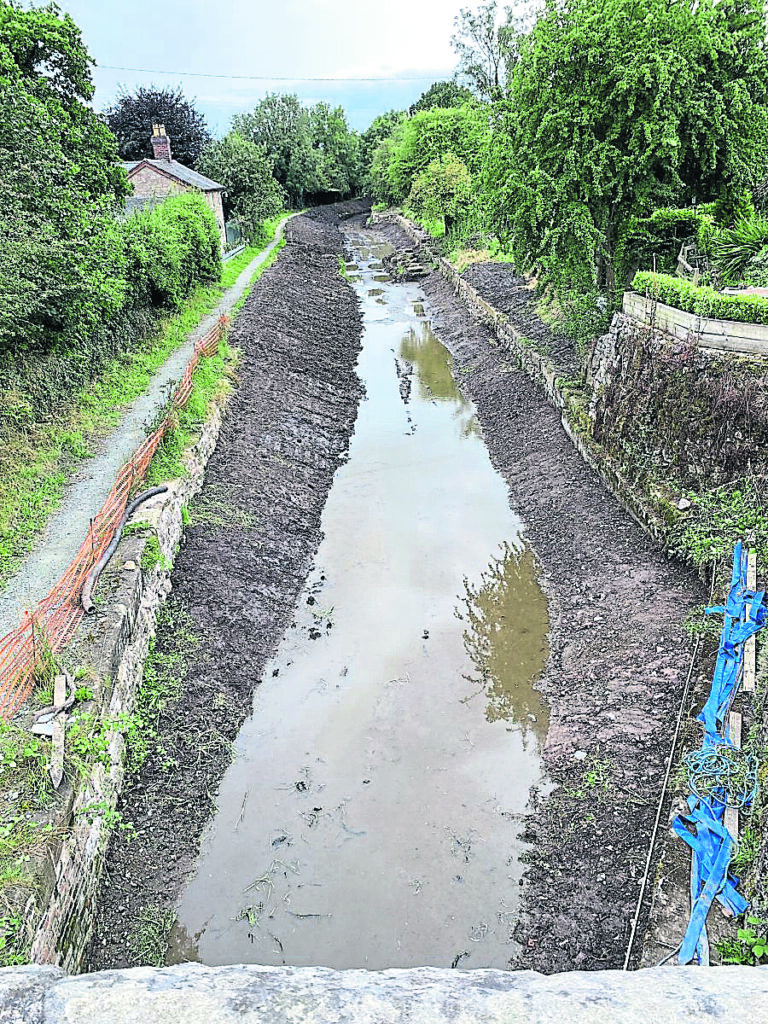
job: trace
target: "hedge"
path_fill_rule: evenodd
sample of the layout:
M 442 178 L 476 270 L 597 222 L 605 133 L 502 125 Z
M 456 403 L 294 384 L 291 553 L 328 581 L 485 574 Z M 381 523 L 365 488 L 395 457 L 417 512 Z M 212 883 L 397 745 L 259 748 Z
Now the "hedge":
M 637 292 L 649 295 L 667 305 L 710 319 L 718 319 L 749 323 L 768 325 L 768 299 L 753 295 L 728 295 L 720 293 L 708 286 L 697 286 L 685 279 L 669 275 L 640 271 L 635 275 L 632 287 Z
M 629 283 L 634 272 L 641 267 L 651 267 L 655 257 L 657 272 L 674 272 L 681 245 L 689 239 L 695 239 L 699 252 L 706 252 L 714 227 L 710 204 L 706 207 L 690 208 L 660 208 L 647 218 L 631 218 L 618 244 L 615 259 L 617 281 Z

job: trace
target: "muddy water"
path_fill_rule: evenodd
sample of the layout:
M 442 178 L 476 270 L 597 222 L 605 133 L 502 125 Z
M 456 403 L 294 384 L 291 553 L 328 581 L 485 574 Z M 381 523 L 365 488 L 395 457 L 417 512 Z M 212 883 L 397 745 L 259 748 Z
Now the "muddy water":
M 347 463 L 338 472 L 323 515 L 324 538 L 294 621 L 256 692 L 254 714 L 243 726 L 194 875 L 180 903 L 170 960 L 197 959 L 211 965 L 246 962 L 374 969 L 413 966 L 504 967 L 516 950 L 510 934 L 515 920 L 521 872 L 519 822 L 531 785 L 542 784 L 540 750 L 547 730 L 547 712 L 533 685 L 546 662 L 547 611 L 519 520 L 509 508 L 507 489 L 490 464 L 471 403 L 463 396 L 448 352 L 430 330 L 418 286 L 392 284 L 381 272 L 382 248 L 368 232 L 350 230 L 357 288 L 365 313 L 365 338 L 358 369 L 366 387 Z

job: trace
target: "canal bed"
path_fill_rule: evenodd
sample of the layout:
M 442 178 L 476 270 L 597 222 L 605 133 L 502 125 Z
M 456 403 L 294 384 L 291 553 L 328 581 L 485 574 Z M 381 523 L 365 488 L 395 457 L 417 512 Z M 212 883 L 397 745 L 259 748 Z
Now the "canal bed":
M 358 370 L 366 389 L 346 464 L 338 471 L 323 514 L 324 538 L 292 624 L 255 693 L 254 710 L 237 739 L 235 757 L 217 794 L 217 811 L 204 838 L 196 871 L 182 897 L 170 960 L 198 959 L 211 965 L 242 962 L 372 968 L 416 966 L 504 967 L 517 950 L 510 936 L 516 916 L 524 846 L 518 836 L 531 785 L 542 785 L 540 750 L 546 735 L 547 712 L 533 684 L 546 663 L 547 609 L 518 517 L 510 510 L 507 487 L 492 467 L 471 404 L 461 393 L 450 355 L 431 331 L 418 285 L 390 283 L 382 272 L 383 248 L 370 233 L 354 227 L 347 233 L 357 261 L 347 268 L 364 306 L 365 334 Z

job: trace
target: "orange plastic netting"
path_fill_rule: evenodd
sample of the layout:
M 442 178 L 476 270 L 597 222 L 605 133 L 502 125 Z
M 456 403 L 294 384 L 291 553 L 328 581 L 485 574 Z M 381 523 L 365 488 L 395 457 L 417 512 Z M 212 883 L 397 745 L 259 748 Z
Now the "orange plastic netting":
M 192 391 L 192 376 L 202 355 L 215 355 L 227 322 L 227 317 L 220 317 L 210 331 L 196 343 L 193 354 L 176 389 L 168 413 L 154 432 L 145 439 L 122 469 L 102 508 L 91 522 L 87 536 L 73 560 L 59 581 L 31 612 L 26 612 L 24 623 L 0 640 L 0 717 L 6 720 L 11 718 L 31 693 L 36 666 L 45 652 L 57 653 L 70 641 L 84 614 L 80 599 L 84 581 L 114 537 L 134 488 L 144 477 L 154 454 L 172 423 L 175 411 L 186 404 Z

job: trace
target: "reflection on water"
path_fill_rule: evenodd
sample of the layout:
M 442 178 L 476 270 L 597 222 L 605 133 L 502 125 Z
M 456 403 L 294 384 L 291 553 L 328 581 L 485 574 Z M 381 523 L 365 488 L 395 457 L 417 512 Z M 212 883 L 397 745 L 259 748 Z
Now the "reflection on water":
M 533 553 L 527 547 L 520 551 L 506 544 L 502 556 L 494 558 L 476 588 L 465 581 L 464 609 L 456 614 L 468 624 L 464 634 L 465 647 L 476 672 L 467 678 L 478 685 L 487 697 L 486 717 L 488 721 L 511 720 L 520 725 L 524 736 L 531 730 L 542 745 L 547 735 L 548 713 L 539 691 L 533 685 L 545 668 L 548 656 L 547 636 L 549 628 L 547 602 L 539 586 Z
M 472 435 L 479 436 L 480 430 L 473 406 L 463 395 L 454 378 L 453 359 L 449 351 L 438 339 L 433 332 L 429 323 L 425 321 L 420 324 L 420 333 L 411 327 L 400 343 L 400 357 L 413 364 L 416 369 L 417 379 L 420 398 L 425 401 L 434 400 L 453 403 L 456 408 L 456 415 L 461 425 L 461 435 L 465 437 Z

